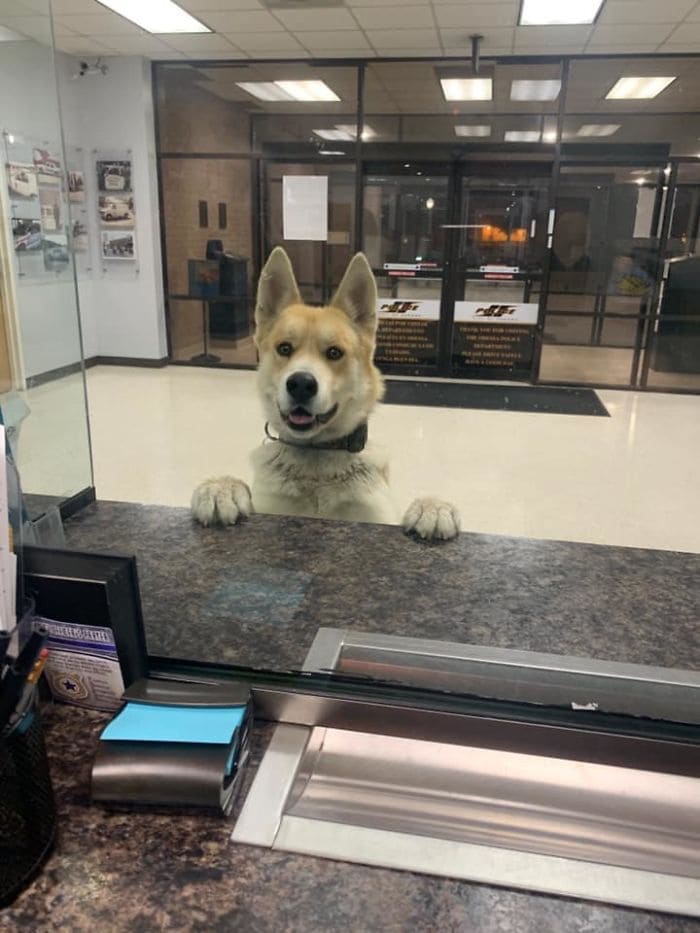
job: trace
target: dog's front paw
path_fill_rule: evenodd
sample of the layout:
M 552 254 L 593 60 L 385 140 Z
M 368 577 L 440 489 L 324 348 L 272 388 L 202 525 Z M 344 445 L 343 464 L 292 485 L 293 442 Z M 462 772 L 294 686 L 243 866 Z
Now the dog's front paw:
M 403 530 L 408 534 L 412 534 L 426 541 L 439 540 L 449 540 L 458 536 L 461 523 L 459 514 L 455 507 L 446 501 L 430 497 L 415 499 L 406 512 L 402 522 Z
M 249 487 L 242 481 L 232 477 L 221 477 L 207 480 L 200 484 L 194 491 L 191 502 L 192 513 L 197 521 L 205 526 L 213 524 L 232 525 L 249 516 L 252 511 L 252 499 Z

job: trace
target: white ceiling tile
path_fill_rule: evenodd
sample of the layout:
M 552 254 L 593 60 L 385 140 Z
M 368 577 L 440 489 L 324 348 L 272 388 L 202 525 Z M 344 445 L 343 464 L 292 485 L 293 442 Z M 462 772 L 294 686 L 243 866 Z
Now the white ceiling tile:
M 611 47 L 616 45 L 620 47 L 633 46 L 640 44 L 657 45 L 667 39 L 673 28 L 672 24 L 651 24 L 631 25 L 604 25 L 596 26 L 591 37 L 588 47 L 603 46 Z
M 395 8 L 382 6 L 380 7 L 370 7 L 354 8 L 353 12 L 361 27 L 367 30 L 390 28 L 397 28 L 397 13 Z M 410 5 L 401 8 L 400 17 L 400 28 L 427 27 L 433 28 L 434 24 L 433 15 L 429 6 Z
M 376 52 L 371 47 L 367 46 L 366 48 L 328 49 L 323 56 L 325 58 L 372 58 L 376 56 Z
M 698 46 L 700 43 L 700 22 L 686 22 L 677 27 L 671 34 L 664 38 L 666 42 L 673 44 L 682 44 L 695 43 L 695 51 L 699 50 Z
M 226 38 L 237 47 L 251 53 L 261 51 L 274 51 L 281 52 L 302 50 L 302 46 L 290 33 L 284 31 L 277 33 L 270 32 L 256 33 L 238 33 L 226 34 Z
M 597 23 L 601 25 L 629 23 L 634 24 L 680 22 L 695 5 L 696 0 L 644 0 L 608 0 L 604 5 Z
M 544 44 L 534 44 L 529 46 L 522 43 L 513 47 L 516 54 L 554 55 L 561 56 L 581 54 L 585 48 L 584 44 L 574 45 L 561 45 L 554 43 Z
M 143 33 L 139 36 L 98 36 L 97 40 L 113 49 L 117 53 L 123 55 L 141 54 L 148 55 L 155 53 L 161 53 L 164 57 L 171 51 L 170 47 L 154 36 Z
M 229 48 L 228 50 L 219 50 L 215 52 L 205 54 L 204 57 L 219 61 L 232 60 L 247 60 L 251 57 L 247 53 L 238 49 Z M 195 51 L 186 53 L 174 53 L 177 54 L 183 54 L 186 59 L 197 61 L 202 59 L 202 54 Z
M 395 29 L 393 30 L 376 30 L 371 32 L 368 37 L 375 48 L 392 49 L 412 49 L 419 48 L 423 45 L 435 48 L 440 48 L 437 35 L 433 29 Z M 432 52 L 426 52 L 428 56 Z
M 232 48 L 231 44 L 224 36 L 216 34 L 163 34 L 158 36 L 170 46 L 176 49 L 187 53 L 192 52 L 211 52 L 226 51 Z
M 642 54 L 655 52 L 658 49 L 656 44 L 647 45 L 634 43 L 634 45 L 626 46 L 620 46 L 619 44 L 608 46 L 597 46 L 589 45 L 584 51 L 585 54 L 597 55 L 602 54 L 609 54 L 614 55 L 619 54 L 621 50 L 628 53 L 632 51 Z
M 357 24 L 348 10 L 344 9 L 323 9 L 318 8 L 311 10 L 276 10 L 276 16 L 290 31 L 319 31 L 341 29 L 357 29 Z
M 3 17 L 1 22 L 13 31 L 19 33 L 24 36 L 35 39 L 40 42 L 50 44 L 51 40 L 51 24 L 48 16 L 29 16 Z
M 387 58 L 396 57 L 400 58 L 405 57 L 429 57 L 440 58 L 442 54 L 441 49 L 437 46 L 423 46 L 419 48 L 402 48 L 375 46 L 376 52 L 378 56 Z
M 466 5 L 452 2 L 434 6 L 438 25 L 442 28 L 460 28 L 470 31 L 474 29 L 490 26 L 512 27 L 516 25 L 518 13 L 518 4 L 513 2 L 507 3 L 496 2 L 492 3 L 481 3 Z
M 485 31 L 481 45 L 481 51 L 490 51 L 495 48 L 511 48 L 513 43 L 515 30 L 511 28 L 491 28 Z M 440 34 L 443 46 L 460 47 L 471 54 L 471 41 L 469 31 L 464 29 L 459 30 L 452 29 L 448 30 L 441 30 Z
M 105 12 L 93 14 L 72 14 L 57 16 L 56 20 L 79 34 L 88 35 L 138 35 L 143 32 L 136 26 L 124 18 L 102 8 Z
M 70 54 L 97 55 L 112 54 L 115 50 L 110 46 L 100 42 L 92 37 L 82 36 L 62 36 L 56 38 L 56 47 L 60 50 Z
M 75 31 L 66 26 L 59 22 L 54 21 L 54 34 L 56 37 L 61 36 L 72 36 L 79 35 Z
M 250 55 L 252 59 L 278 59 L 281 57 L 279 52 L 273 51 L 260 51 Z M 308 51 L 302 49 L 298 52 L 294 51 L 294 59 L 307 59 L 312 57 Z
M 245 32 L 281 31 L 285 28 L 277 19 L 268 12 L 262 11 L 215 12 L 210 13 L 205 11 L 197 14 L 199 19 L 215 31 L 223 33 L 231 33 L 239 30 Z
M 464 58 L 466 54 L 470 54 L 470 49 L 465 48 L 464 44 L 461 46 L 444 46 L 444 57 L 453 57 Z M 489 49 L 489 55 L 498 56 L 504 56 L 512 54 L 512 46 L 505 47 L 495 47 Z
M 688 14 L 687 19 L 690 22 L 700 21 L 700 2 L 698 2 L 692 11 Z
M 23 16 L 30 15 L 36 11 L 26 5 L 19 0 L 0 0 L 0 17 L 9 16 Z M 45 0 L 45 15 L 48 15 L 48 0 Z
M 364 48 L 368 51 L 371 47 L 360 30 L 339 30 L 328 32 L 296 32 L 295 36 L 306 48 L 318 55 L 323 53 L 327 50 L 348 48 L 359 49 Z
M 105 8 L 99 4 L 96 0 L 51 0 L 52 11 L 55 17 L 61 15 L 67 14 L 96 13 L 105 12 Z
M 552 46 L 582 47 L 588 41 L 593 27 L 589 26 L 516 26 L 515 48 L 542 48 Z
M 401 0 L 374 0 L 372 6 L 401 6 L 402 4 Z M 368 0 L 345 0 L 345 5 L 349 8 L 353 8 L 357 6 L 362 7 L 368 7 Z M 424 5 L 429 6 L 429 0 L 425 0 Z
M 259 10 L 263 10 L 263 4 L 257 0 L 177 0 L 178 4 L 187 10 L 194 13 L 198 13 L 202 11 L 218 11 Z

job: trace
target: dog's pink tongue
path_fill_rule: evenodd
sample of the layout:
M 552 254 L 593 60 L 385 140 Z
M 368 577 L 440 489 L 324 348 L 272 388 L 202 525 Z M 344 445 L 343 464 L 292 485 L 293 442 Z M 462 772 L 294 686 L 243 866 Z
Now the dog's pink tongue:
M 289 412 L 288 419 L 292 424 L 301 425 L 306 425 L 314 421 L 314 416 L 300 409 Z

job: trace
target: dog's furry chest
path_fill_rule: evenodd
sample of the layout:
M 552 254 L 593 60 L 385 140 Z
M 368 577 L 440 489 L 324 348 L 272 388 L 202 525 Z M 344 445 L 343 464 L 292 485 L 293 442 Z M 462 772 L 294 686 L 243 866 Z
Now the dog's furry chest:
M 255 472 L 252 497 L 257 510 L 332 518 L 345 518 L 374 521 L 394 521 L 393 510 L 388 505 L 387 470 L 386 465 L 366 454 L 352 454 L 342 451 L 329 451 L 298 448 L 274 442 L 263 446 L 254 452 L 252 459 Z

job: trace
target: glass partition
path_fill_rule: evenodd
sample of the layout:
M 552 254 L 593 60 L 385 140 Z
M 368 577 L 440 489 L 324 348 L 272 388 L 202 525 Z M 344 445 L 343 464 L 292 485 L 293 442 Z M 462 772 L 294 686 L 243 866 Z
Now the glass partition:
M 700 66 L 696 58 L 630 57 L 539 61 L 483 59 L 477 74 L 467 60 L 440 61 L 163 63 L 156 67 L 161 185 L 172 354 L 176 362 L 255 366 L 253 298 L 263 263 L 275 245 L 286 248 L 304 301 L 319 306 L 329 301 L 355 251 L 364 251 L 378 285 L 376 364 L 386 377 L 387 401 L 370 419 L 369 435 L 392 461 L 390 486 L 400 513 L 419 492 L 437 493 L 460 506 L 467 535 L 459 545 L 394 553 L 396 530 L 366 523 L 319 526 L 315 543 L 298 524 L 285 525 L 283 508 L 269 509 L 282 525 L 248 524 L 228 531 L 246 541 L 232 565 L 228 551 L 210 559 L 202 605 L 217 633 L 228 632 L 219 657 L 192 639 L 190 656 L 259 667 L 300 668 L 321 624 L 349 631 L 463 642 L 696 667 L 700 661 L 658 646 L 654 634 L 660 603 L 640 625 L 633 649 L 627 643 L 636 623 L 622 603 L 614 610 L 626 624 L 598 645 L 590 628 L 578 631 L 576 618 L 606 613 L 608 587 L 655 578 L 651 564 L 630 564 L 620 545 L 697 552 L 699 544 L 683 521 L 664 529 L 660 505 L 649 501 L 648 489 L 668 466 L 661 451 L 650 458 L 656 406 L 614 387 L 696 389 L 695 294 L 683 277 L 693 273 L 700 211 L 692 126 L 700 104 Z M 244 332 L 226 337 L 213 311 L 215 299 L 191 293 L 190 260 L 205 263 L 210 238 L 221 239 L 224 252 L 247 260 L 239 300 Z M 674 77 L 653 99 L 609 98 L 618 79 L 654 73 Z M 255 449 L 264 428 L 270 434 L 262 451 L 277 450 L 279 428 L 268 409 L 245 437 Z M 153 632 L 153 651 L 182 656 L 182 636 L 162 625 Z M 594 411 L 553 414 L 546 405 L 553 397 L 586 400 Z M 508 408 L 532 382 L 546 392 L 517 412 Z M 614 551 L 558 550 L 560 540 L 604 544 Z M 289 224 L 294 187 L 307 192 L 296 215 L 305 233 Z M 688 456 L 682 429 L 668 439 L 669 450 Z M 492 388 L 502 393 L 499 413 L 483 411 Z M 255 383 L 240 382 L 231 401 L 242 404 Z M 372 665 L 346 659 L 344 671 L 367 674 Z M 658 565 L 675 575 L 676 560 L 665 554 Z M 487 554 L 506 563 L 499 572 L 488 570 Z M 251 479 L 237 443 L 233 460 Z M 219 228 L 218 202 L 225 203 L 227 226 Z M 339 579 L 336 556 L 354 582 Z M 475 616 L 467 605 L 474 592 L 481 608 Z M 545 606 L 531 602 L 543 586 Z M 566 568 L 586 564 L 577 579 Z M 184 580 L 177 599 L 188 604 Z M 472 532 L 496 536 L 484 544 Z
M 76 290 L 76 262 L 84 262 L 87 234 L 79 203 L 84 194 L 84 170 L 77 162 L 78 154 L 64 149 L 58 112 L 57 77 L 52 49 L 49 1 L 33 3 L 31 37 L 10 31 L 0 44 L 0 116 L 3 136 L 0 140 L 2 230 L 0 237 L 0 305 L 2 309 L 2 334 L 0 338 L 0 410 L 18 464 L 31 518 L 93 487 L 79 314 Z

